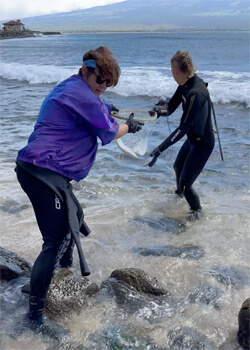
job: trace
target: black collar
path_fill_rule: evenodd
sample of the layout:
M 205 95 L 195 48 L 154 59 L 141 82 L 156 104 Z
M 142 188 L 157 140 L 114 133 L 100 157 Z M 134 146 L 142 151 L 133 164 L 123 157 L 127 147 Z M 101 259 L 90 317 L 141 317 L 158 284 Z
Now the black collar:
M 196 80 L 197 75 L 195 73 L 194 76 L 188 79 L 184 85 L 185 88 L 189 88 L 193 85 L 195 80 Z

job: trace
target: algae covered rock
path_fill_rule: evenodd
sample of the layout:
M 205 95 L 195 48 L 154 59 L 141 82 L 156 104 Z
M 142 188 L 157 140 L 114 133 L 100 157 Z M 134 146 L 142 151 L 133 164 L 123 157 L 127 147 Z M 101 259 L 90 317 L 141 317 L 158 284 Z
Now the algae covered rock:
M 69 315 L 73 312 L 79 312 L 83 310 L 89 303 L 89 299 L 93 296 L 99 291 L 99 286 L 95 283 L 90 281 L 89 279 L 71 271 L 66 269 L 61 269 L 54 277 L 52 281 L 48 292 L 46 306 L 46 312 L 50 318 L 55 319 L 60 317 L 64 317 Z
M 134 288 L 139 292 L 142 292 L 151 295 L 159 296 L 162 295 L 169 295 L 169 292 L 159 283 L 155 277 L 152 277 L 147 274 L 143 270 L 134 268 L 126 268 L 122 269 L 118 269 L 112 272 L 111 274 L 111 278 L 115 278 L 115 279 L 123 282 Z
M 155 278 L 150 276 L 142 270 L 134 268 L 126 268 L 122 269 L 119 269 L 112 272 L 111 276 L 102 282 L 100 291 L 97 298 L 98 302 L 102 303 L 107 301 L 111 303 L 115 302 L 117 308 L 127 314 L 136 314 L 138 318 L 145 318 L 152 322 L 156 321 L 158 322 L 170 312 L 173 314 L 175 309 L 169 292 Z

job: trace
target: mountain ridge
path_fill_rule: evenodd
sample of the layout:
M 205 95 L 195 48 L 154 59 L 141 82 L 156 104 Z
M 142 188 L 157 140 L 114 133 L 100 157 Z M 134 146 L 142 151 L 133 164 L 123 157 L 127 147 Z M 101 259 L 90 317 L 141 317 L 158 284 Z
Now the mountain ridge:
M 209 2 L 198 0 L 175 0 L 174 5 L 172 0 L 138 0 L 126 0 L 122 2 L 80 10 L 25 18 L 22 19 L 26 28 L 33 30 L 53 30 L 65 32 L 104 31 L 166 30 L 177 28 L 191 28 L 196 29 L 200 28 L 213 29 L 244 30 L 249 30 L 249 4 L 248 0 L 218 0 Z

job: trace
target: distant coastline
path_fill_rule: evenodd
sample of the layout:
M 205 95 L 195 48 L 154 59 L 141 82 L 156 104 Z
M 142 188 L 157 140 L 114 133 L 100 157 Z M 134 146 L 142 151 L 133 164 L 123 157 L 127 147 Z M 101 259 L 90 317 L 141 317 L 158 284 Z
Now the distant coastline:
M 8 32 L 0 31 L 0 40 L 9 39 L 22 38 L 37 37 L 47 35 L 60 35 L 63 33 L 59 32 L 47 31 L 43 32 L 39 31 L 35 31 L 25 30 L 27 31 L 14 32 L 16 31 L 10 32 Z
M 106 34 L 120 33 L 118 34 L 127 33 L 162 33 L 191 32 L 250 32 L 249 30 L 230 29 L 218 28 L 208 28 L 186 27 L 182 27 L 160 28 L 156 28 L 152 27 L 151 29 L 149 28 L 140 28 L 136 29 L 132 28 L 133 29 L 125 28 L 117 28 L 111 29 L 103 28 L 102 30 L 98 29 L 91 28 L 75 30 L 66 29 L 61 29 L 61 34 L 103 34 L 108 33 Z
M 24 38 L 35 37 L 39 37 L 53 35 L 70 35 L 107 34 L 128 34 L 159 33 L 163 33 L 190 32 L 250 32 L 247 30 L 232 30 L 220 28 L 206 28 L 184 27 L 177 27 L 159 28 L 155 28 L 152 26 L 151 30 L 148 28 L 140 28 L 134 29 L 136 28 L 131 29 L 127 28 L 114 28 L 116 29 L 108 28 L 103 28 L 103 30 L 91 28 L 75 30 L 67 30 L 67 29 L 59 31 L 33 31 L 29 30 L 18 32 L 8 32 L 0 31 L 0 40 L 7 39 Z

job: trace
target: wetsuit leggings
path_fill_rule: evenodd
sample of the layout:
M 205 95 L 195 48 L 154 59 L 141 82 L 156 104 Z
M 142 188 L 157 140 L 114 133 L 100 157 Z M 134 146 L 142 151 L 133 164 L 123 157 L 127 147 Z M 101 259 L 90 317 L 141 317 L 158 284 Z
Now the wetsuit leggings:
M 213 150 L 214 146 L 214 142 L 208 143 L 201 145 L 198 144 L 196 145 L 191 144 L 189 140 L 187 139 L 181 148 L 178 154 L 174 164 L 174 169 L 176 174 L 176 178 L 177 188 L 184 196 L 189 205 L 191 210 L 201 210 L 201 206 L 198 194 L 196 192 L 192 186 L 204 167 L 207 161 Z
M 42 249 L 33 266 L 31 274 L 30 287 L 30 296 L 40 299 L 45 299 L 53 274 L 55 268 L 59 263 L 62 257 L 72 242 L 71 235 L 68 231 L 68 218 L 67 209 L 65 203 L 62 203 L 52 190 L 41 181 L 27 172 L 19 166 L 17 166 L 16 171 L 18 180 L 22 188 L 28 196 L 33 206 L 37 222 L 43 238 L 43 244 Z

